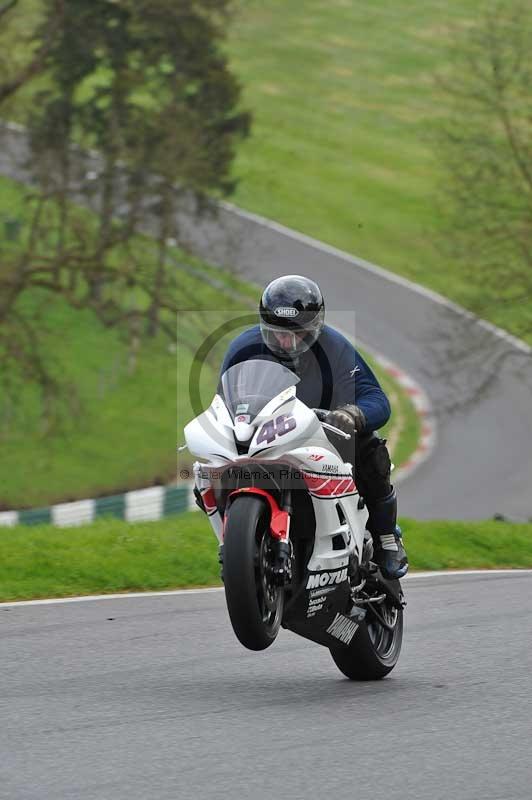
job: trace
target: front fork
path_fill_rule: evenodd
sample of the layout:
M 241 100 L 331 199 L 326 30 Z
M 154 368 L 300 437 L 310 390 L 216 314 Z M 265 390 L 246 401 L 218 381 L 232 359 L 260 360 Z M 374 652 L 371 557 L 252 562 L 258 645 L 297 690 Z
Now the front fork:
M 275 542 L 275 563 L 273 569 L 273 574 L 274 582 L 279 586 L 286 586 L 292 582 L 293 566 L 293 547 L 289 537 L 289 531 L 291 516 L 293 512 L 291 489 L 283 485 L 281 489 L 280 509 L 283 514 L 286 514 L 286 533 L 284 537 L 280 538 L 276 538 L 273 530 Z
M 293 555 L 291 542 L 289 540 L 286 542 L 275 540 L 275 560 L 273 568 L 273 579 L 275 584 L 279 586 L 286 586 L 292 582 L 292 559 Z

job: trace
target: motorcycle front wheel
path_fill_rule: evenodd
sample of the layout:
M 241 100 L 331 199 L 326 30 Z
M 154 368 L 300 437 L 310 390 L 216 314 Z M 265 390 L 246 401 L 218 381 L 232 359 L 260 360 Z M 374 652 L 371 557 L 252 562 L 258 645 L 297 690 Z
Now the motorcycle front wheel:
M 344 675 L 352 680 L 378 680 L 386 676 L 396 665 L 401 651 L 403 632 L 403 610 L 388 603 L 379 606 L 378 616 L 373 614 L 369 610 L 365 621 L 361 624 L 350 645 L 330 648 L 331 655 L 335 663 Z
M 236 497 L 228 511 L 225 524 L 223 556 L 223 574 L 226 602 L 233 630 L 242 645 L 251 650 L 263 650 L 272 644 L 277 636 L 282 619 L 284 606 L 284 589 L 273 583 L 274 543 L 269 532 L 269 509 L 261 498 L 248 494 Z

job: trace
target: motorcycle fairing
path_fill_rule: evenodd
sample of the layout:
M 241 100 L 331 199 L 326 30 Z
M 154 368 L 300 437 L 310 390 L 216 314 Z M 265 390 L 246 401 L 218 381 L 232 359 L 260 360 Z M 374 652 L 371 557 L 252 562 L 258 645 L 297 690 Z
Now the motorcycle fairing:
M 285 608 L 282 625 L 293 632 L 319 644 L 329 647 L 340 644 L 349 645 L 360 623 L 365 618 L 365 611 L 353 608 L 347 615 L 346 611 L 350 605 L 350 586 L 345 568 L 346 579 L 335 585 L 328 585 L 332 575 L 330 572 L 307 573 L 327 581 L 327 585 L 306 591 L 308 578 Z
M 233 424 L 227 411 L 221 399 L 217 395 L 207 410 L 189 422 L 184 429 L 185 440 L 190 451 L 208 462 L 212 467 L 219 467 L 237 458 L 238 454 L 233 431 Z M 220 400 L 221 404 L 215 403 L 216 399 Z

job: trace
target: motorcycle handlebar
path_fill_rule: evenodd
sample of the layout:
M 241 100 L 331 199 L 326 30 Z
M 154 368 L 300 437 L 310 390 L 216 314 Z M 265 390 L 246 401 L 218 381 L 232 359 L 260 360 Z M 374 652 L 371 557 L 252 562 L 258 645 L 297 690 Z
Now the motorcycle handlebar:
M 352 438 L 350 434 L 346 433 L 340 429 L 336 427 L 325 422 L 325 419 L 329 412 L 328 410 L 317 408 L 313 408 L 313 412 L 314 412 L 324 428 L 345 439 L 348 440 Z

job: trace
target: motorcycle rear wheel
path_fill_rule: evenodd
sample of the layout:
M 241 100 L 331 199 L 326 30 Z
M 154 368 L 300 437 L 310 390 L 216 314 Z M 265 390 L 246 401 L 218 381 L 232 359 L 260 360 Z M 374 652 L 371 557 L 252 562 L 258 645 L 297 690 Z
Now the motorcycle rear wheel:
M 342 673 L 352 680 L 378 680 L 384 678 L 395 666 L 399 658 L 402 644 L 403 630 L 403 610 L 388 604 L 379 606 L 379 612 L 393 630 L 389 630 L 380 623 L 377 617 L 368 612 L 368 618 L 361 624 L 350 645 L 330 648 L 331 655 L 335 663 Z
M 249 493 L 235 498 L 227 514 L 224 537 L 223 572 L 226 602 L 233 630 L 242 645 L 251 650 L 263 650 L 273 643 L 279 631 L 284 609 L 284 588 L 274 585 L 271 579 L 271 569 L 274 557 L 273 544 L 269 531 L 269 512 L 263 500 Z

